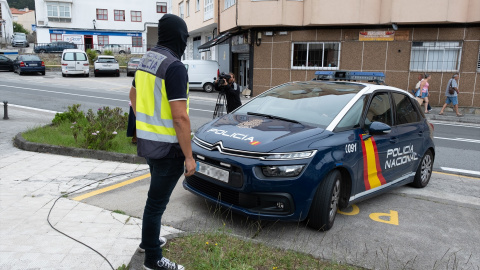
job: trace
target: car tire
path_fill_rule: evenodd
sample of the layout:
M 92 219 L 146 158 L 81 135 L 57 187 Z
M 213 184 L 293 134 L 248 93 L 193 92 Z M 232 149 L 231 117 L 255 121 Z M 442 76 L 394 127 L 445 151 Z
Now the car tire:
M 84 75 L 86 76 L 84 77 L 89 77 L 89 73 L 88 73 Z
M 66 74 L 62 73 L 62 77 L 66 77 Z
M 115 74 L 115 77 L 120 77 L 120 73 L 119 72 Z
M 46 50 L 42 49 L 38 51 L 40 52 L 38 53 L 46 53 Z
M 96 73 L 94 73 L 94 77 L 98 77 L 98 74 Z
M 17 73 L 20 75 L 23 75 L 25 73 L 22 73 L 20 69 L 19 69 Z
M 119 53 L 120 54 L 125 54 L 126 52 L 124 50 L 120 50 Z
M 434 159 L 431 150 L 427 150 L 422 159 L 420 162 L 415 175 L 414 180 L 410 185 L 417 188 L 423 188 L 427 186 L 431 177 L 432 173 Z
M 308 226 L 314 229 L 322 231 L 327 231 L 333 226 L 337 212 L 339 202 L 341 193 L 342 181 L 341 173 L 337 170 L 333 170 L 322 181 L 316 191 L 308 216 Z
M 41 75 L 45 75 L 45 72 L 41 72 Z
M 211 83 L 205 83 L 203 86 L 203 90 L 208 93 L 209 93 L 213 92 L 214 88 L 213 84 Z
M 98 54 L 101 54 L 101 51 L 100 50 L 96 50 L 97 55 Z

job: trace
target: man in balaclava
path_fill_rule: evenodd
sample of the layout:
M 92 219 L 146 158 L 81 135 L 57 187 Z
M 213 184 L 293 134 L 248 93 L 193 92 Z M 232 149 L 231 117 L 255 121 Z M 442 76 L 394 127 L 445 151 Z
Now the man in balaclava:
M 186 68 L 179 60 L 185 50 L 188 34 L 187 26 L 183 20 L 177 16 L 170 14 L 166 14 L 159 20 L 158 29 L 158 41 L 157 46 L 148 51 L 141 60 L 135 75 L 130 93 L 130 98 L 136 117 L 137 147 L 137 154 L 146 159 L 151 175 L 151 181 L 143 216 L 142 241 L 139 247 L 139 252 L 145 251 L 144 269 L 167 270 L 180 270 L 185 268 L 162 257 L 162 247 L 167 239 L 160 237 L 161 219 L 177 181 L 183 173 L 187 177 L 193 175 L 196 167 L 191 148 L 190 127 L 190 122 L 188 114 L 188 77 Z

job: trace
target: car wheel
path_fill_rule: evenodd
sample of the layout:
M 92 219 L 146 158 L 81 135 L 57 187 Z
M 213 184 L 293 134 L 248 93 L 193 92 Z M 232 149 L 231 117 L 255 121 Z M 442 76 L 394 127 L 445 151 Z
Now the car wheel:
M 126 52 L 124 50 L 120 50 L 119 53 L 120 54 L 125 54 Z
M 88 73 L 84 75 L 86 76 L 84 77 L 89 77 L 89 73 Z
M 96 50 L 97 55 L 98 54 L 101 54 L 101 51 L 100 50 Z
M 414 180 L 411 184 L 411 186 L 418 188 L 423 188 L 427 186 L 431 177 L 434 159 L 431 150 L 427 150 L 427 151 L 424 155 L 419 165 L 415 175 Z
M 120 73 L 119 72 L 115 74 L 116 77 L 120 77 Z
M 341 174 L 338 170 L 334 170 L 329 173 L 323 180 L 319 186 L 315 194 L 308 217 L 308 226 L 317 230 L 327 231 L 333 226 L 337 211 L 340 197 L 341 193 Z
M 94 73 L 94 77 L 98 77 L 98 74 L 96 73 Z
M 19 68 L 17 73 L 20 75 L 23 75 L 24 73 L 23 74 Z
M 40 52 L 38 53 L 45 53 L 47 51 L 43 49 L 42 49 L 38 51 Z
M 62 77 L 66 77 L 66 74 L 62 73 Z
M 45 75 L 45 72 L 41 72 L 42 75 Z
M 204 84 L 203 88 L 205 92 L 209 93 L 213 91 L 213 84 L 211 83 L 208 83 Z

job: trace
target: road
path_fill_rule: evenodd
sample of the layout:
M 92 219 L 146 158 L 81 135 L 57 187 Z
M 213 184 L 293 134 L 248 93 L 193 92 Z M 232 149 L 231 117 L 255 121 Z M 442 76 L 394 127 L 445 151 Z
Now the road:
M 65 111 L 72 104 L 79 103 L 85 111 L 89 109 L 96 110 L 104 106 L 119 107 L 128 113 L 128 98 L 132 77 L 126 77 L 124 73 L 120 78 L 112 77 L 99 77 L 95 78 L 75 77 L 62 78 L 60 72 L 49 72 L 46 76 L 30 75 L 20 76 L 12 72 L 0 72 L 0 101 L 6 100 L 11 104 L 61 112 Z M 480 154 L 480 125 L 468 124 L 456 124 L 434 121 L 435 133 L 434 138 L 437 152 L 434 169 L 438 171 L 457 173 L 474 176 L 480 176 L 480 169 L 478 165 Z M 190 111 L 192 130 L 196 130 L 205 123 L 211 120 L 217 93 L 206 93 L 200 90 L 190 90 Z
M 480 232 L 477 227 L 480 222 L 480 178 L 476 175 L 480 158 L 480 125 L 433 122 L 435 129 L 436 156 L 435 171 L 429 185 L 424 189 L 401 187 L 378 197 L 367 200 L 345 210 L 338 215 L 334 226 L 330 231 L 323 233 L 308 229 L 305 222 L 269 222 L 250 220 L 209 203 L 183 189 L 181 179 L 175 189 L 161 223 L 186 231 L 224 230 L 243 236 L 259 240 L 273 246 L 301 251 L 326 259 L 343 262 L 374 269 L 480 269 Z M 62 112 L 69 104 L 80 103 L 86 108 L 96 109 L 102 106 L 118 106 L 126 110 L 128 106 L 128 94 L 131 78 L 63 78 L 59 76 L 22 76 L 22 81 L 18 82 L 19 75 L 0 73 L 0 100 L 7 100 L 12 104 Z M 83 199 L 83 202 L 111 210 L 122 210 L 128 215 L 141 218 L 149 183 L 149 176 L 143 171 L 135 174 L 139 176 L 145 175 L 143 179 L 118 189 Z M 210 119 L 216 95 L 192 90 L 190 103 L 193 130 Z M 452 169 L 469 176 L 453 175 Z

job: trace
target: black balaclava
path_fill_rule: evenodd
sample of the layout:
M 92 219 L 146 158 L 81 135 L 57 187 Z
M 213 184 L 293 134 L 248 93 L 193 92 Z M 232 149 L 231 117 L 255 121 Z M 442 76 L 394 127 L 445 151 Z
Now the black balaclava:
M 157 45 L 163 46 L 169 49 L 175 53 L 178 58 L 182 56 L 185 50 L 187 42 L 188 35 L 188 31 L 187 26 L 184 20 L 177 16 L 172 14 L 166 14 L 159 20 L 158 29 L 158 40 Z

